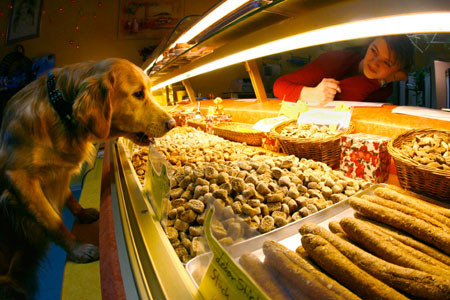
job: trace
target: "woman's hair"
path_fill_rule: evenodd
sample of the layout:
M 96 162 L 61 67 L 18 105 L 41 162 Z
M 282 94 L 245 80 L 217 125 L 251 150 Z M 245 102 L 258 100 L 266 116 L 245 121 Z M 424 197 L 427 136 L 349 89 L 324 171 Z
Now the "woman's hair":
M 395 62 L 400 64 L 401 68 L 406 71 L 409 71 L 414 63 L 414 47 L 406 35 L 393 35 L 389 36 L 383 36 L 388 46 L 393 53 Z

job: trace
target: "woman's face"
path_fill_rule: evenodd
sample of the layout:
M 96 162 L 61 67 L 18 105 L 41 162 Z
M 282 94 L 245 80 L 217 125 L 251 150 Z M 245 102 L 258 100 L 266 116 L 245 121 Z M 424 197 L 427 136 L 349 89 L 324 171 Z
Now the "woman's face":
M 377 38 L 370 44 L 368 48 L 365 56 L 363 62 L 363 72 L 366 77 L 370 79 L 383 79 L 396 72 L 402 67 L 398 63 L 394 63 L 394 53 L 389 49 L 387 44 L 384 38 Z

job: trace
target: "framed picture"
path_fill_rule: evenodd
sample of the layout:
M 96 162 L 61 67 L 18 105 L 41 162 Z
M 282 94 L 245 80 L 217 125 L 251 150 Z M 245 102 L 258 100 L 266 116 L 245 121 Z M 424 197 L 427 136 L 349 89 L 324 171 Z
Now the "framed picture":
M 7 44 L 9 44 L 28 39 L 34 38 L 39 36 L 41 11 L 42 0 L 12 0 L 12 4 L 13 6 L 9 20 L 7 34 Z
M 184 9 L 183 8 L 184 1 L 176 0 L 120 0 L 119 24 L 118 35 L 119 39 L 138 39 L 161 40 L 161 38 L 169 34 L 171 31 L 182 18 Z

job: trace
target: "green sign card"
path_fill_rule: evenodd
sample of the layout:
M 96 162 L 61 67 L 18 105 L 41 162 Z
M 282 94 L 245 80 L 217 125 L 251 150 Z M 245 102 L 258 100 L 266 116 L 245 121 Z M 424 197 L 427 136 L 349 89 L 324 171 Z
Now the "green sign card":
M 155 212 L 157 218 L 160 222 L 163 216 L 166 211 L 169 197 L 170 189 L 170 182 L 168 174 L 168 164 L 164 157 L 150 144 L 149 149 L 147 167 L 147 169 L 144 181 L 144 192 L 148 195 L 151 204 Z
M 270 299 L 240 268 L 215 238 L 212 234 L 211 229 L 211 221 L 214 210 L 214 207 L 210 207 L 205 222 L 205 233 L 208 244 L 213 254 L 213 257 L 201 282 L 199 288 L 200 293 L 205 300 L 233 300 L 238 299 L 259 300 Z

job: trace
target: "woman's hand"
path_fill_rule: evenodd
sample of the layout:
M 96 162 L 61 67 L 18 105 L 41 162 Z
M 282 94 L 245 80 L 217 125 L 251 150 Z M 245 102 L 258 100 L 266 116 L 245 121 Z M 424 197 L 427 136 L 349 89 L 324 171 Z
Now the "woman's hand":
M 299 101 L 300 100 L 308 104 L 313 105 L 325 104 L 331 101 L 333 101 L 335 96 L 337 92 L 341 92 L 339 85 L 339 81 L 332 78 L 325 78 L 315 87 L 304 87 L 301 92 Z

